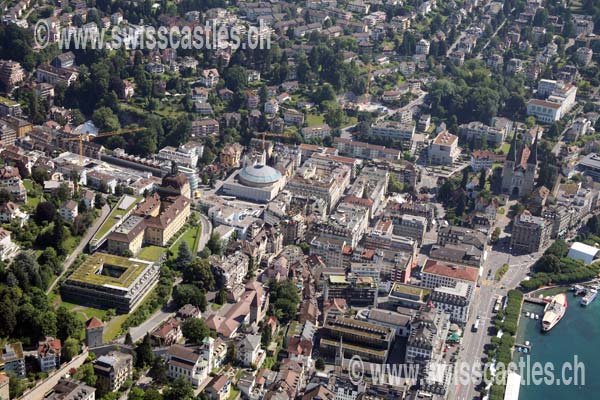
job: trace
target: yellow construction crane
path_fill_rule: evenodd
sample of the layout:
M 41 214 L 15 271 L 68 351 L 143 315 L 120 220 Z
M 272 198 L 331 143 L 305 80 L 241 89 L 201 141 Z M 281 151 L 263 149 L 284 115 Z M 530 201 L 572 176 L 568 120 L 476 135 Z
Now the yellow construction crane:
M 93 135 L 86 133 L 81 133 L 76 136 L 65 139 L 67 141 L 79 141 L 79 160 L 80 166 L 83 166 L 83 142 L 93 140 L 97 138 L 110 136 L 119 135 L 141 131 L 147 129 L 143 127 L 138 128 L 122 129 L 114 131 L 104 132 Z

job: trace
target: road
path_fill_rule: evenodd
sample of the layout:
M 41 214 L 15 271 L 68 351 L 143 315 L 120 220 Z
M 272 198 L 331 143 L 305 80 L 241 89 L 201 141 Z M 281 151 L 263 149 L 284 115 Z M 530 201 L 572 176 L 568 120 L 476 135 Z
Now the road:
M 502 28 L 508 20 L 506 17 L 503 21 L 494 32 L 490 37 L 486 43 L 481 49 L 478 53 L 477 58 L 480 59 L 482 58 L 483 51 L 488 47 L 492 40 Z M 511 11 L 511 12 L 514 11 L 514 7 Z
M 494 315 L 492 311 L 494 303 L 498 295 L 505 296 L 509 289 L 515 288 L 526 276 L 534 262 L 539 258 L 540 253 L 525 255 L 513 256 L 508 253 L 491 249 L 486 260 L 481 281 L 481 286 L 477 288 L 471 308 L 470 317 L 466 325 L 463 339 L 461 343 L 461 353 L 459 357 L 460 361 L 471 363 L 481 363 L 484 356 L 484 346 L 490 343 L 492 336 L 489 335 L 492 320 Z M 457 400 L 470 400 L 479 398 L 479 394 L 472 381 L 469 385 L 462 385 L 457 384 L 455 392 L 450 394 L 449 398 Z M 509 270 L 499 282 L 492 281 L 496 272 L 503 264 L 509 264 Z M 480 327 L 477 332 L 472 332 L 471 328 L 478 315 L 480 319 Z M 490 280 L 486 279 L 490 270 Z
M 175 315 L 177 308 L 171 297 L 165 307 L 157 311 L 139 326 L 130 328 L 129 332 L 130 332 L 133 342 L 140 340 L 145 336 L 147 332 L 150 332 L 162 324 L 162 323 Z M 200 214 L 200 222 L 202 225 L 201 235 L 198 247 L 198 252 L 201 252 L 205 247 L 212 233 L 212 225 L 209 219 L 204 214 Z M 183 280 L 179 278 L 175 281 L 174 286 L 179 285 Z M 121 337 L 116 340 L 121 343 L 124 343 L 124 337 Z
M 201 235 L 198 246 L 198 253 L 200 253 L 205 247 L 212 233 L 212 224 L 208 217 L 203 214 L 199 214 L 200 216 L 200 223 L 202 224 Z
M 166 306 L 156 312 L 149 318 L 140 325 L 129 329 L 132 339 L 134 343 L 143 338 L 147 333 L 152 331 L 159 326 L 165 321 L 174 316 L 177 310 L 177 308 L 171 296 Z M 174 286 L 178 285 L 183 281 L 180 277 L 175 281 Z M 121 337 L 116 340 L 120 343 L 124 343 L 124 337 Z
M 50 286 L 46 291 L 47 294 L 51 292 L 63 276 L 68 270 L 71 265 L 75 260 L 80 253 L 84 250 L 88 243 L 99 228 L 108 216 L 110 211 L 110 207 L 106 204 L 102 208 L 100 217 L 96 220 L 91 228 L 87 230 L 85 234 L 80 241 L 78 245 L 71 254 L 68 255 L 63 264 L 63 270 L 57 278 Z

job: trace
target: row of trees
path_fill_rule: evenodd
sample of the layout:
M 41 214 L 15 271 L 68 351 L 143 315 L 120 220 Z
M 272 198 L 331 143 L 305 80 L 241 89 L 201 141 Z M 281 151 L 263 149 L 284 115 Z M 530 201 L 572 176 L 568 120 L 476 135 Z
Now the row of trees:
M 493 322 L 496 329 L 504 332 L 501 338 L 496 337 L 492 337 L 490 345 L 486 348 L 486 353 L 489 358 L 495 358 L 497 362 L 501 363 L 507 367 L 512 360 L 512 353 L 515 342 L 515 337 L 517 330 L 520 313 L 523 300 L 523 294 L 517 290 L 510 290 L 507 295 L 507 302 L 505 310 L 499 311 L 496 315 Z M 497 382 L 490 388 L 490 400 L 501 400 L 504 398 L 505 386 Z
M 521 282 L 521 287 L 525 290 L 530 291 L 549 284 L 565 284 L 579 282 L 589 280 L 595 278 L 600 271 L 600 264 L 584 265 L 581 261 L 572 259 L 567 257 L 569 246 L 561 239 L 554 242 L 545 252 L 543 256 L 538 260 L 534 266 L 534 273 L 531 279 Z

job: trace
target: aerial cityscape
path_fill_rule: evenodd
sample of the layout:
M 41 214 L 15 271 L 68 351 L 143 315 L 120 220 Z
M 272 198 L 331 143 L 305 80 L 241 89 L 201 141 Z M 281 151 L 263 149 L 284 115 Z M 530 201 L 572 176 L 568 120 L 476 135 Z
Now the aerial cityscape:
M 600 331 L 600 175 L 600 0 L 3 0 L 0 9 L 0 400 L 590 400 L 600 392 L 600 351 L 596 341 Z

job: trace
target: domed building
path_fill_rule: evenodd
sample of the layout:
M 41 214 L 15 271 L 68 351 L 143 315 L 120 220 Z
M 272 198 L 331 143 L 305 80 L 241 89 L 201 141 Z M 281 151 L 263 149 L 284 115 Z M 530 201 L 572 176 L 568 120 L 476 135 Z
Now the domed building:
M 285 184 L 285 180 L 280 171 L 265 164 L 264 159 L 252 162 L 245 158 L 243 167 L 235 172 L 227 178 L 222 187 L 222 194 L 254 202 L 265 203 L 271 201 L 282 189 Z
M 239 181 L 246 186 L 257 187 L 263 187 L 271 185 L 278 182 L 282 177 L 281 173 L 272 167 L 265 165 L 255 164 L 245 166 L 240 172 L 238 176 Z

